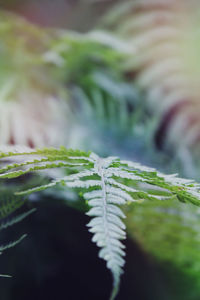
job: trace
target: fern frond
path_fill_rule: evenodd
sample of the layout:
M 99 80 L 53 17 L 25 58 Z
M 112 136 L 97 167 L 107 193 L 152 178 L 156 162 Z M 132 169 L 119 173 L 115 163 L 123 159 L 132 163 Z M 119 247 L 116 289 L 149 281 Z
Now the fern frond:
M 22 197 L 18 197 L 14 196 L 11 192 L 2 191 L 1 189 L 0 204 L 0 219 L 1 219 L 5 218 L 11 214 L 23 205 L 24 205 L 25 201 Z
M 117 157 L 100 158 L 97 154 L 82 151 L 70 150 L 63 147 L 59 149 L 41 149 L 30 152 L 17 152 L 1 153 L 0 155 L 5 164 L 5 157 L 14 160 L 19 156 L 23 162 L 13 163 L 9 164 L 0 169 L 0 177 L 7 178 L 14 178 L 24 174 L 30 171 L 39 171 L 44 169 L 57 168 L 64 168 L 67 174 L 66 176 L 54 179 L 48 184 L 40 185 L 24 191 L 18 192 L 17 195 L 23 195 L 44 190 L 59 184 L 63 185 L 69 188 L 77 189 L 82 195 L 89 207 L 88 215 L 92 218 L 88 225 L 90 231 L 93 235 L 92 241 L 96 243 L 101 249 L 98 256 L 102 258 L 107 262 L 107 268 L 110 269 L 113 276 L 113 290 L 110 299 L 114 299 L 117 293 L 119 287 L 120 277 L 123 271 L 125 251 L 121 240 L 125 239 L 125 226 L 122 220 L 125 216 L 118 206 L 134 202 L 158 200 L 165 200 L 177 198 L 179 201 L 192 203 L 196 205 L 200 205 L 199 184 L 189 180 L 178 178 L 176 174 L 170 175 L 166 175 L 156 171 L 157 170 L 129 161 L 121 160 Z M 34 155 L 36 160 L 31 160 L 31 168 L 24 170 L 30 162 L 29 157 Z
M 112 34 L 101 31 L 93 31 L 86 34 L 78 34 L 74 32 L 63 32 L 53 44 L 50 52 L 60 57 L 63 62 L 64 81 L 69 85 L 69 89 L 71 96 L 71 100 L 69 100 L 69 104 L 71 111 L 72 119 L 79 120 L 83 122 L 89 119 L 94 125 L 94 119 L 99 128 L 105 127 L 113 131 L 120 131 L 127 132 L 132 130 L 131 121 L 132 112 L 130 110 L 138 99 L 138 94 L 136 89 L 130 84 L 126 80 L 122 70 L 123 62 L 128 51 L 128 44 L 122 42 Z M 84 112 L 80 115 L 80 110 Z
M 1 38 L 0 45 L 0 126 L 0 144 L 7 145 L 18 144 L 33 147 L 45 145 L 58 145 L 65 136 L 61 137 L 63 125 L 66 120 L 66 116 L 67 108 L 60 96 L 60 84 L 56 83 L 56 78 L 52 79 L 51 74 L 52 69 L 49 62 L 44 57 L 50 47 L 53 37 L 51 30 L 47 30 L 32 24 L 19 16 L 0 10 L 0 34 Z
M 130 75 L 133 74 L 133 81 L 145 95 L 145 104 L 149 111 L 155 117 L 154 140 L 158 149 L 170 151 L 174 151 L 183 168 L 186 175 L 190 177 L 197 177 L 197 171 L 199 148 L 200 141 L 199 136 L 200 121 L 198 112 L 199 110 L 199 83 L 198 81 L 200 69 L 198 51 L 196 51 L 199 38 L 199 33 L 197 29 L 199 26 L 199 16 L 200 6 L 198 1 L 193 2 L 188 8 L 188 1 L 182 1 L 142 0 L 119 4 L 113 8 L 104 21 L 105 28 L 110 29 L 127 43 L 132 49 L 132 58 L 127 57 L 127 61 L 125 67 Z
M 34 208 L 25 212 L 16 215 L 12 217 L 10 216 L 14 213 L 21 207 L 25 204 L 26 200 L 21 196 L 14 196 L 13 191 L 14 187 L 11 186 L 13 185 L 7 186 L 3 186 L 2 184 L 1 188 L 0 199 L 0 231 L 4 230 L 22 221 L 36 210 Z M 23 240 L 26 236 L 26 234 L 23 235 L 14 241 L 7 243 L 9 244 L 1 245 L 0 248 L 0 255 L 5 250 L 9 249 L 15 246 Z M 4 275 L 0 274 L 1 277 L 11 277 L 8 275 Z

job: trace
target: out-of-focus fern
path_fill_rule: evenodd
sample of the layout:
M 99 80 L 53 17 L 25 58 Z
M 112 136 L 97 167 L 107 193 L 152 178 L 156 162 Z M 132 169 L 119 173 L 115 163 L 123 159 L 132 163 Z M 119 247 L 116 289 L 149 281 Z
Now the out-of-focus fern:
M 123 62 L 128 51 L 128 46 L 112 35 L 105 32 L 94 31 L 86 34 L 78 34 L 74 32 L 68 32 L 62 31 L 53 42 L 51 47 L 48 53 L 46 53 L 46 57 L 55 57 L 59 58 L 59 72 L 63 74 L 63 81 L 67 84 L 71 100 L 69 103 L 76 120 L 85 120 L 95 122 L 102 125 L 110 130 L 114 130 L 120 134 L 120 130 L 127 131 L 132 130 L 133 126 L 131 126 L 132 116 L 133 109 L 138 100 L 138 94 L 136 89 L 126 81 L 122 70 Z M 51 61 L 56 64 L 55 60 Z
M 164 150 L 175 153 L 185 169 L 185 174 L 191 177 L 197 176 L 196 171 L 197 168 L 192 160 L 194 156 L 198 165 L 200 119 L 198 114 L 199 108 L 199 73 L 200 68 L 198 52 L 199 46 L 199 17 L 200 7 L 198 1 L 193 1 L 189 6 L 188 1 L 135 0 L 137 1 L 129 1 L 120 5 L 112 10 L 105 19 L 106 28 L 110 28 L 127 43 L 132 47 L 132 58 L 127 57 L 126 67 L 129 75 L 141 90 L 145 93 L 146 105 L 153 116 L 156 117 L 155 132 L 155 142 L 158 148 Z
M 16 193 L 20 196 L 41 191 L 59 184 L 63 185 L 69 188 L 77 189 L 82 195 L 88 204 L 89 210 L 87 214 L 93 218 L 88 225 L 89 229 L 94 235 L 92 239 L 101 249 L 98 256 L 107 261 L 107 267 L 111 270 L 113 277 L 113 290 L 110 299 L 114 299 L 118 291 L 119 285 L 120 277 L 124 263 L 124 246 L 121 242 L 125 237 L 125 226 L 121 219 L 125 217 L 121 210 L 118 206 L 134 202 L 160 200 L 177 199 L 182 202 L 188 202 L 196 205 L 200 205 L 199 185 L 190 180 L 183 179 L 179 178 L 175 175 L 165 175 L 151 168 L 143 166 L 137 163 L 121 160 L 116 157 L 101 158 L 94 153 L 72 150 L 62 147 L 59 149 L 42 149 L 24 152 L 17 151 L 5 153 L 0 153 L 2 160 L 9 158 L 14 160 L 22 155 L 23 161 L 6 165 L 0 169 L 0 178 L 14 178 L 32 172 L 54 168 L 65 168 L 67 175 L 62 177 L 51 180 L 48 184 L 40 185 L 24 191 Z
M 51 31 L 43 29 L 26 21 L 26 20 L 15 15 L 7 12 L 0 11 L 0 106 L 0 144 L 7 145 L 19 144 L 32 147 L 48 145 L 58 145 L 64 138 L 64 134 L 61 138 L 63 125 L 65 121 L 66 106 L 61 99 L 60 94 L 60 86 L 56 78 L 51 76 L 51 65 L 44 57 L 50 45 L 52 37 Z

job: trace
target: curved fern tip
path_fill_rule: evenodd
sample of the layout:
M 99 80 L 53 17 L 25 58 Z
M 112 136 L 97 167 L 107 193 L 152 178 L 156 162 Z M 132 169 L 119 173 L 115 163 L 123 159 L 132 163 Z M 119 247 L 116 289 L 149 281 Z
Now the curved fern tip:
M 120 284 L 120 274 L 118 278 L 117 279 L 114 275 L 113 278 L 113 287 L 109 300 L 115 300 L 115 299 L 119 292 Z

